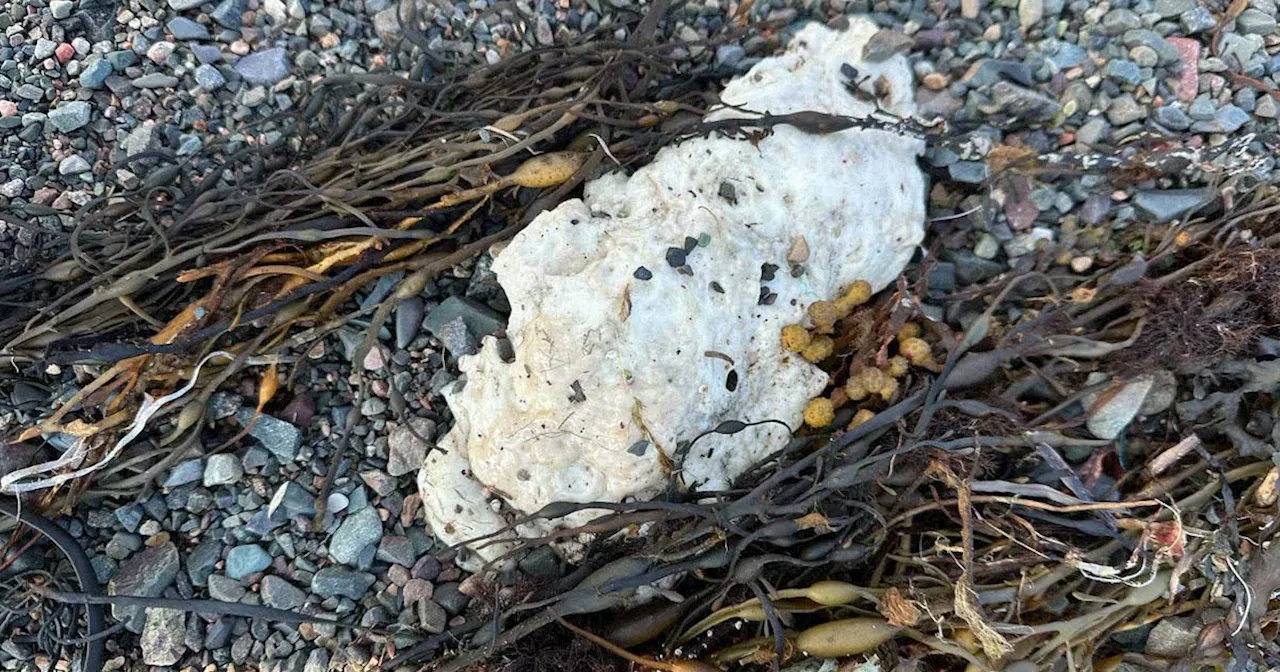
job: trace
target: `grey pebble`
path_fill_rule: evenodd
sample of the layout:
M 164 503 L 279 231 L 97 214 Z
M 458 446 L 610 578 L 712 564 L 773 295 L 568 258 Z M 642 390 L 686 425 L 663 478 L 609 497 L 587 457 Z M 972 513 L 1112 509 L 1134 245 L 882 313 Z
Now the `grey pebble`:
M 373 507 L 365 507 L 348 515 L 342 522 L 330 541 L 329 554 L 334 561 L 353 566 L 358 564 L 361 552 L 367 547 L 377 543 L 382 537 L 382 521 Z
M 402 301 L 396 306 L 395 325 L 396 346 L 399 350 L 406 348 L 416 337 L 421 326 L 425 311 L 423 300 L 419 297 L 411 297 Z
M 226 559 L 225 571 L 228 577 L 235 580 L 240 580 L 252 574 L 265 570 L 271 564 L 271 557 L 261 546 L 254 544 L 235 546 L 229 552 Z
M 200 480 L 204 471 L 201 459 L 198 458 L 184 461 L 174 466 L 168 477 L 164 482 L 162 487 L 167 488 L 173 488 Z
M 409 420 L 412 425 L 412 430 L 406 426 L 399 426 L 391 432 L 388 438 L 388 458 L 387 471 L 392 476 L 400 476 L 417 471 L 423 464 L 430 442 L 434 440 L 436 429 L 436 423 L 428 419 L 415 417 Z
M 172 584 L 178 573 L 180 565 L 177 548 L 171 541 L 158 546 L 144 548 L 121 563 L 119 569 L 108 585 L 108 593 L 151 597 L 158 597 Z M 140 606 L 115 604 L 111 606 L 113 618 L 125 624 L 126 629 L 139 634 L 144 626 L 144 608 Z
M 1214 196 L 1210 189 L 1174 189 L 1172 190 L 1141 190 L 1135 193 L 1132 202 L 1135 207 L 1147 215 L 1151 220 L 1160 223 L 1174 219 L 1210 202 Z
M 1187 35 L 1192 35 L 1211 30 L 1217 26 L 1217 20 L 1208 8 L 1202 6 L 1198 6 L 1182 14 L 1179 21 Z
M 177 609 L 161 608 L 148 608 L 146 612 L 145 624 L 140 641 L 141 657 L 143 664 L 154 666 L 170 666 L 176 664 L 186 651 L 185 638 L 185 612 Z
M 202 44 L 191 44 L 190 48 L 193 54 L 201 64 L 211 64 L 222 60 L 222 53 L 221 49 L 215 46 Z
M 306 593 L 283 578 L 272 575 L 268 575 L 262 579 L 259 588 L 259 593 L 264 604 L 277 609 L 294 610 L 302 606 L 306 600 Z
M 213 19 L 225 28 L 237 30 L 241 27 L 242 17 L 246 7 L 246 0 L 222 0 L 210 14 Z
M 113 73 L 113 69 L 111 63 L 104 58 L 94 58 L 87 61 L 79 76 L 80 86 L 91 89 L 97 89 L 103 86 L 107 77 Z
M 150 73 L 133 79 L 132 78 L 131 83 L 134 87 L 142 89 L 150 89 L 171 88 L 177 85 L 179 81 L 175 76 L 158 73 Z
M 1236 28 L 1240 33 L 1261 35 L 1265 36 L 1275 34 L 1277 27 L 1277 20 L 1274 15 L 1265 12 L 1259 9 L 1252 7 L 1244 10 L 1236 20 Z
M 470 602 L 471 598 L 460 591 L 460 584 L 456 582 L 449 582 L 437 585 L 434 592 L 433 600 L 443 607 L 448 614 L 453 615 L 461 614 L 466 608 Z
M 240 58 L 234 66 L 236 71 L 247 82 L 257 85 L 272 85 L 285 78 L 291 69 L 284 48 L 273 48 L 248 54 Z
M 377 579 L 373 574 L 335 567 L 327 567 L 321 569 L 314 574 L 310 586 L 311 592 L 324 598 L 341 596 L 356 600 L 361 599 Z
M 88 101 L 72 101 L 60 105 L 48 113 L 48 120 L 59 132 L 68 133 L 83 127 L 89 123 L 91 115 L 91 107 Z
M 216 90 L 222 87 L 227 81 L 217 67 L 206 63 L 199 66 L 194 70 L 193 75 L 198 85 L 202 88 L 208 91 Z
M 214 572 L 217 562 L 221 559 L 223 544 L 211 536 L 206 536 L 185 557 L 186 571 L 192 584 L 196 586 L 204 586 Z
M 208 577 L 207 584 L 210 597 L 215 600 L 226 602 L 238 602 L 246 595 L 247 590 L 237 581 L 222 575 L 215 574 Z
M 249 435 L 258 441 L 282 462 L 292 462 L 295 458 L 302 441 L 302 435 L 299 429 L 291 424 L 267 414 L 261 414 L 249 431 Z M 236 412 L 235 418 L 242 426 L 248 423 L 253 416 L 253 409 L 245 407 Z
M 1190 128 L 1192 124 L 1192 120 L 1183 110 L 1180 105 L 1174 104 L 1157 108 L 1153 115 L 1154 121 L 1164 127 L 1176 131 L 1181 131 Z
M 1196 0 L 1155 0 L 1152 6 L 1152 10 L 1163 18 L 1171 18 L 1180 15 L 1193 9 L 1198 6 Z
M 209 456 L 204 469 L 203 478 L 203 486 L 212 487 L 236 483 L 244 474 L 243 468 L 239 459 L 233 454 L 222 453 Z
M 53 0 L 49 3 L 50 13 L 55 20 L 62 20 L 68 18 L 72 11 L 74 3 L 70 0 Z
M 195 21 L 185 17 L 175 17 L 166 24 L 167 30 L 172 34 L 175 39 L 182 40 L 208 40 L 211 36 L 207 27 Z
M 78 154 L 74 154 L 67 157 L 60 162 L 58 168 L 59 174 L 63 176 L 71 176 L 76 175 L 90 171 L 91 167 L 88 161 Z
M 1113 99 L 1106 113 L 1107 118 L 1113 125 L 1122 126 L 1143 119 L 1147 113 L 1145 108 L 1137 102 L 1132 94 L 1125 93 Z

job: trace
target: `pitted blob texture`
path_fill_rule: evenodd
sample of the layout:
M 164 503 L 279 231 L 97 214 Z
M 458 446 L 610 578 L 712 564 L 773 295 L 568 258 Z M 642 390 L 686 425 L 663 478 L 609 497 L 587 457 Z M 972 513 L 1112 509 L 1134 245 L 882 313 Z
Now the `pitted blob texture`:
M 777 419 L 798 427 L 807 400 L 822 392 L 828 379 L 822 371 L 780 347 L 780 329 L 801 320 L 809 303 L 833 297 L 854 280 L 867 279 L 878 291 L 898 275 L 922 238 L 924 181 L 914 161 L 923 143 L 887 132 L 854 130 L 818 137 L 782 125 L 757 143 L 713 136 L 662 149 L 653 163 L 629 177 L 615 172 L 586 185 L 584 200 L 571 200 L 537 218 L 498 255 L 493 267 L 513 309 L 507 332 L 516 353 L 513 362 L 503 362 L 492 342 L 460 363 L 467 382 L 446 394 L 457 423 L 426 460 L 418 479 L 429 524 L 442 540 L 452 544 L 492 532 L 504 524 L 493 499 L 501 495 L 511 508 L 529 513 L 555 501 L 614 501 L 655 496 L 669 480 L 664 464 L 684 442 L 725 420 Z M 809 110 L 865 116 L 872 108 L 846 92 L 840 66 L 851 63 L 864 76 L 886 78 L 895 97 L 886 107 L 903 116 L 913 112 L 910 72 L 901 56 L 876 64 L 861 63 L 862 46 L 877 28 L 861 18 L 842 34 L 814 24 L 798 33 L 788 53 L 762 62 L 726 87 L 722 100 L 751 110 L 783 113 Z M 730 436 L 710 435 L 696 442 L 684 463 L 684 482 L 705 489 L 718 489 L 788 440 L 787 430 L 768 424 Z M 788 272 L 788 252 L 799 235 L 812 250 L 799 278 Z M 667 263 L 669 248 L 685 248 L 688 237 L 706 242 L 687 253 L 688 275 Z M 497 544 L 479 550 L 480 557 L 493 558 L 506 547 Z M 762 280 L 763 264 L 778 266 L 772 280 Z M 761 305 L 762 287 L 778 296 L 770 305 Z M 547 522 L 520 530 L 526 534 L 545 532 Z M 721 108 L 709 120 L 741 114 Z M 591 514 L 584 513 L 559 523 L 578 524 Z M 653 274 L 647 281 L 636 277 L 639 266 Z

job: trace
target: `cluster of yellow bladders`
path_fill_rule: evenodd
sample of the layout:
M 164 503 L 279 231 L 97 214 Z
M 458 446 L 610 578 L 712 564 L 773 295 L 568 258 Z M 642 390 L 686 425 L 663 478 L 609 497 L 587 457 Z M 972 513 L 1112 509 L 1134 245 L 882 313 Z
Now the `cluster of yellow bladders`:
M 809 427 L 824 428 L 833 423 L 836 409 L 849 401 L 860 402 L 877 395 L 887 403 L 898 390 L 898 380 L 907 374 L 911 366 L 937 370 L 931 347 L 921 336 L 922 329 L 916 323 L 906 323 L 896 335 L 898 354 L 892 357 L 882 366 L 864 366 L 852 372 L 844 386 L 829 397 L 818 397 L 809 402 L 804 413 L 804 421 Z M 808 313 L 812 328 L 797 323 L 782 328 L 781 340 L 784 350 L 798 353 L 809 362 L 817 363 L 830 357 L 834 351 L 834 342 L 830 335 L 838 322 L 871 298 L 872 288 L 868 282 L 860 280 L 853 283 L 840 298 L 830 301 L 818 301 L 809 306 Z M 864 408 L 858 410 L 849 426 L 850 430 L 875 416 L 871 410 Z

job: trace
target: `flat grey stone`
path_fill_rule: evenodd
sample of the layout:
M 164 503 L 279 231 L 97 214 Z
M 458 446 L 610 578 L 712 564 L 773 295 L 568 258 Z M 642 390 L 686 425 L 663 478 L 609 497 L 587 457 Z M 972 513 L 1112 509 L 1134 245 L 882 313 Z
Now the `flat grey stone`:
M 249 435 L 260 442 L 269 451 L 283 462 L 292 462 L 295 458 L 302 441 L 302 436 L 300 430 L 292 424 L 266 414 L 261 414 L 249 431 Z M 248 423 L 253 415 L 253 408 L 241 408 L 235 415 L 237 421 L 242 425 Z
M 210 64 L 202 64 L 194 70 L 193 75 L 198 85 L 206 90 L 211 91 L 221 88 L 226 83 L 226 79 L 218 68 Z
M 1193 132 L 1212 133 L 1232 133 L 1239 129 L 1251 119 L 1250 115 L 1236 105 L 1227 105 L 1218 109 L 1212 120 L 1195 122 L 1192 127 Z
M 396 346 L 399 350 L 406 348 L 416 337 L 420 329 L 424 314 L 424 307 L 423 300 L 418 297 L 411 297 L 396 304 L 395 325 Z
M 430 311 L 423 323 L 423 327 L 434 336 L 441 338 L 439 331 L 445 326 L 460 317 L 470 333 L 477 339 L 505 328 L 505 320 L 493 310 L 473 300 L 457 296 L 447 298 L 438 306 Z
M 379 560 L 408 568 L 413 566 L 417 560 L 417 554 L 411 540 L 406 537 L 394 536 L 385 536 L 379 544 L 375 558 Z
M 341 596 L 356 600 L 361 599 L 373 584 L 376 578 L 373 574 L 335 567 L 327 567 L 321 569 L 314 574 L 310 585 L 311 592 L 324 598 Z
M 116 574 L 108 584 L 108 593 L 149 597 L 159 597 L 173 582 L 181 566 L 176 546 L 171 541 L 158 546 L 144 548 L 122 562 Z M 129 631 L 141 633 L 145 623 L 143 606 L 112 605 L 112 614 L 115 619 L 123 623 Z
M 245 0 L 222 0 L 209 15 L 226 29 L 239 30 L 241 26 L 243 14 L 245 10 Z
M 1155 0 L 1152 6 L 1154 12 L 1158 14 L 1163 18 L 1169 18 L 1178 16 L 1193 9 L 1198 6 L 1196 0 Z
M 1150 632 L 1147 641 L 1145 651 L 1148 655 L 1174 659 L 1189 655 L 1196 645 L 1201 628 L 1192 617 L 1175 617 L 1162 618 Z
M 289 518 L 301 515 L 305 516 L 314 515 L 315 511 L 314 505 L 315 497 L 295 481 L 287 481 L 278 487 L 268 505 L 268 513 L 273 516 L 280 515 Z
M 1213 197 L 1212 190 L 1205 189 L 1141 190 L 1135 193 L 1132 202 L 1135 207 L 1157 223 L 1167 222 L 1209 203 Z
M 59 105 L 48 113 L 48 120 L 59 132 L 68 133 L 83 127 L 89 123 L 91 115 L 91 107 L 88 101 L 72 101 Z
M 137 88 L 144 89 L 150 89 L 171 88 L 177 85 L 179 81 L 176 77 L 162 73 L 150 73 L 131 80 L 132 85 Z
M 187 554 L 185 561 L 186 570 L 191 583 L 196 586 L 204 586 L 214 572 L 217 562 L 221 559 L 223 544 L 217 539 L 211 536 L 207 536 Z
M 91 167 L 88 161 L 78 154 L 74 154 L 65 158 L 59 163 L 58 170 L 59 174 L 63 176 L 71 176 L 76 175 L 90 171 Z
M 287 54 L 283 48 L 273 48 L 248 54 L 239 59 L 234 66 L 236 71 L 248 83 L 258 85 L 272 85 L 285 78 L 290 73 L 290 66 L 287 59 Z
M 190 48 L 193 54 L 201 64 L 210 64 L 218 62 L 222 59 L 222 54 L 221 49 L 215 46 L 202 44 L 191 44 Z
M 204 471 L 201 459 L 197 458 L 184 461 L 174 466 L 168 477 L 161 486 L 165 488 L 173 488 L 200 480 Z
M 185 612 L 176 609 L 162 608 L 147 608 L 146 613 L 146 621 L 140 641 L 142 664 L 154 666 L 170 666 L 176 664 L 186 651 L 185 638 Z
M 1122 385 L 1119 390 L 1104 398 L 1099 395 L 1093 395 L 1094 399 L 1085 399 L 1090 411 L 1085 425 L 1096 438 L 1110 440 L 1118 437 L 1136 416 L 1153 384 L 1153 379 L 1145 376 L 1141 376 Z
M 436 424 L 430 419 L 414 417 L 408 421 L 412 427 L 400 426 L 393 430 L 388 437 L 388 457 L 387 472 L 392 476 L 400 476 L 416 471 L 421 468 L 428 450 L 435 438 Z
M 203 474 L 203 486 L 208 487 L 215 487 L 235 483 L 243 477 L 244 471 L 239 459 L 235 455 L 223 453 L 209 456 Z
M 1154 121 L 1162 126 L 1171 130 L 1180 131 L 1190 128 L 1192 124 L 1192 119 L 1182 109 L 1180 105 L 1167 105 L 1156 109 L 1153 115 Z
M 365 507 L 348 515 L 342 522 L 330 541 L 329 548 L 330 558 L 339 563 L 354 566 L 358 564 L 361 553 L 365 548 L 377 543 L 382 537 L 382 521 L 373 507 Z
M 215 574 L 208 577 L 207 583 L 210 596 L 212 599 L 225 602 L 238 602 L 244 597 L 247 592 L 245 588 L 237 581 L 222 575 Z
M 1243 34 L 1272 35 L 1277 31 L 1277 18 L 1257 8 L 1248 8 L 1243 11 L 1237 19 L 1236 24 L 1236 30 Z
M 257 544 L 249 544 L 234 547 L 229 552 L 226 561 L 225 570 L 228 577 L 237 581 L 249 575 L 265 570 L 271 564 L 271 556 Z
M 259 589 L 259 593 L 264 604 L 270 607 L 286 610 L 294 610 L 302 606 L 306 600 L 306 593 L 283 578 L 272 575 L 268 575 L 262 579 Z
M 55 20 L 62 20 L 68 18 L 72 11 L 74 3 L 70 0 L 52 0 L 49 4 L 51 14 Z
M 197 8 L 204 4 L 204 0 L 168 0 L 168 4 L 171 9 L 175 11 L 184 11 Z
M 208 40 L 211 36 L 207 27 L 195 21 L 185 17 L 175 17 L 166 24 L 167 30 L 173 35 L 174 39 L 183 40 Z
M 111 63 L 104 58 L 93 58 L 87 60 L 79 76 L 80 85 L 85 88 L 94 89 L 98 89 L 104 86 L 106 78 L 114 72 Z

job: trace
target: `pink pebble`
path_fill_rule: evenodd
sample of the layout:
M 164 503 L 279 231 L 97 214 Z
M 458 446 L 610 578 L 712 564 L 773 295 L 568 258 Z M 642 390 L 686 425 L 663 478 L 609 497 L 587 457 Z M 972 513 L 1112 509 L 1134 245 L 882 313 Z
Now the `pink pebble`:
M 1170 37 L 1165 39 L 1175 47 L 1179 54 L 1182 65 L 1176 90 L 1177 99 L 1189 104 L 1195 99 L 1198 92 L 1199 84 L 1198 59 L 1201 47 L 1200 42 L 1196 39 L 1180 37 Z
M 59 62 L 65 63 L 72 59 L 76 52 L 73 46 L 67 43 L 60 43 L 55 50 L 55 54 Z

